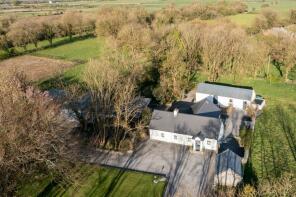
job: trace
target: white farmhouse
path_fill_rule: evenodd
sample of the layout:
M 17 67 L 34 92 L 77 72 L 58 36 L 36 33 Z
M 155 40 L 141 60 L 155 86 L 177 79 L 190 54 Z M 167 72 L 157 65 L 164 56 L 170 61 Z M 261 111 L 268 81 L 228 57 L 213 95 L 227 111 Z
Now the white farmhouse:
M 235 108 L 238 109 L 243 110 L 249 105 L 253 104 L 256 98 L 256 94 L 254 90 L 250 88 L 240 87 L 231 86 L 218 84 L 206 83 L 200 83 L 197 88 L 196 97 L 196 102 L 198 102 L 204 99 L 207 99 L 215 104 L 216 104 L 222 107 L 227 107 L 231 105 Z
M 172 111 L 168 111 L 154 110 L 153 112 L 151 121 L 149 127 L 150 139 L 155 140 L 171 143 L 179 144 L 183 145 L 192 146 L 194 151 L 209 150 L 218 151 L 218 143 L 219 139 L 223 136 L 224 126 L 220 119 L 220 109 L 215 105 L 206 99 L 198 103 L 183 102 L 183 108 L 176 108 Z

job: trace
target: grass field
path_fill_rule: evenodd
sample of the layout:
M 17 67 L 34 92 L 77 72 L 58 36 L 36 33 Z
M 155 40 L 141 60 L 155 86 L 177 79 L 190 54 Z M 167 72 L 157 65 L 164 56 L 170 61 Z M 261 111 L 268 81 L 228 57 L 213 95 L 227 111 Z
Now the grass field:
M 272 105 L 267 107 L 262 116 L 257 119 L 253 140 L 251 160 L 250 161 L 252 164 L 253 170 L 255 177 L 261 181 L 263 180 L 267 180 L 279 177 L 283 174 L 288 172 L 289 173 L 296 174 L 296 123 L 295 119 L 296 115 L 296 105 L 291 103 L 285 102 L 279 102 L 275 105 Z
M 68 60 L 77 61 L 83 61 L 83 62 L 87 61 L 92 58 L 96 58 L 100 55 L 102 48 L 103 44 L 103 40 L 98 38 L 90 38 L 86 39 L 78 40 L 77 41 L 62 45 L 56 46 L 56 47 L 39 50 L 32 54 L 55 58 Z
M 92 196 L 99 197 L 108 196 L 133 197 L 144 196 L 151 197 L 149 196 L 161 197 L 165 187 L 166 183 L 162 182 L 154 183 L 154 175 L 130 171 L 124 171 L 113 168 L 106 168 L 89 165 L 83 165 L 75 168 L 73 175 L 75 178 L 74 183 L 68 186 L 62 186 L 56 183 L 49 177 L 41 177 L 38 181 L 28 182 L 21 188 L 20 187 L 17 193 L 20 196 L 63 196 L 67 197 L 73 196 L 77 197 L 84 196 Z
M 244 14 L 233 15 L 225 17 L 234 23 L 243 27 L 249 27 L 257 16 L 259 14 L 243 13 Z

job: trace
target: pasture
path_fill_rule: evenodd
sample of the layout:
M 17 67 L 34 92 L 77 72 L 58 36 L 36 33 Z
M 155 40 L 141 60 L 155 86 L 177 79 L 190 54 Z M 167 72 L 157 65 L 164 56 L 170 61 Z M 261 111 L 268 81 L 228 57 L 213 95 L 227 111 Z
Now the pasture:
M 41 50 L 39 50 L 33 53 L 34 55 L 43 56 L 60 59 L 62 59 L 81 62 L 85 62 L 92 58 L 98 58 L 102 50 L 103 44 L 103 40 L 99 38 L 89 38 L 87 39 L 83 39 L 72 42 L 70 42 L 67 44 L 57 46 L 52 48 L 48 48 Z
M 72 176 L 75 177 L 74 183 L 65 185 L 54 182 L 52 178 L 47 176 L 39 176 L 38 180 L 33 182 L 29 181 L 23 184 L 23 186 L 18 189 L 18 196 L 71 196 L 79 197 L 80 196 L 94 196 L 98 197 L 109 196 L 122 196 L 124 197 L 131 196 L 135 197 L 140 196 L 150 196 L 161 197 L 165 187 L 166 183 L 162 182 L 154 183 L 154 175 L 130 171 L 123 171 L 118 169 L 112 168 L 98 167 L 90 165 L 77 165 L 72 171 Z

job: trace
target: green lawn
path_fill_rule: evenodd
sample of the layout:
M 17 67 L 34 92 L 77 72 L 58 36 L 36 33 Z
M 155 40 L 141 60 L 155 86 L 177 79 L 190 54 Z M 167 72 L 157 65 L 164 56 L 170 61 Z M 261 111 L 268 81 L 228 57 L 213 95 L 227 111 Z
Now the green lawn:
M 240 14 L 228 16 L 226 18 L 230 19 L 233 22 L 238 25 L 245 27 L 249 27 L 257 16 L 257 14 L 245 13 L 244 14 Z
M 295 119 L 296 115 L 296 104 L 291 104 L 287 102 L 278 102 L 277 105 L 268 106 L 261 116 L 257 118 L 255 130 L 253 138 L 252 151 L 250 162 L 252 163 L 252 167 L 253 175 L 252 179 L 257 178 L 261 181 L 263 180 L 267 180 L 279 177 L 283 174 L 288 172 L 296 175 L 296 123 Z
M 56 58 L 61 59 L 81 61 L 85 62 L 92 58 L 96 58 L 100 55 L 102 48 L 103 44 L 103 40 L 98 38 L 87 38 L 89 39 L 84 39 L 75 41 L 65 44 L 57 46 L 52 48 L 48 48 L 43 50 L 39 50 L 33 53 L 33 54 L 38 55 Z
M 84 165 L 76 167 L 74 177 L 76 177 L 73 184 L 63 187 L 59 184 L 54 183 L 52 179 L 47 177 L 42 177 L 40 180 L 32 182 L 28 182 L 19 189 L 17 193 L 20 196 L 62 196 L 69 197 L 76 196 L 74 197 L 91 196 L 97 197 L 104 196 L 137 197 L 141 196 L 154 197 L 161 197 L 164 191 L 166 184 L 165 182 L 158 182 L 156 185 L 153 181 L 155 175 L 131 171 L 124 171 L 114 168 L 106 168 L 89 165 Z

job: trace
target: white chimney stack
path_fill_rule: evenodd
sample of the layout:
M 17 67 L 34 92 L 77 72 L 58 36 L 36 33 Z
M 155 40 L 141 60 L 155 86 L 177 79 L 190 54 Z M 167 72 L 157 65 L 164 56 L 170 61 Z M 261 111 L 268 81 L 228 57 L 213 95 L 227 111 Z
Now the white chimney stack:
M 180 109 L 175 108 L 177 109 L 174 109 L 173 113 L 175 118 L 176 117 L 177 117 L 179 110 Z

